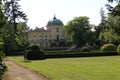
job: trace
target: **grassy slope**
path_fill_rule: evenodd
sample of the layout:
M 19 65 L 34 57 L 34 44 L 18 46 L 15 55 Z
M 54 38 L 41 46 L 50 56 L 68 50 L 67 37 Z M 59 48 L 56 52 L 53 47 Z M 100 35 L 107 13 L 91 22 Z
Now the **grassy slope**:
M 23 66 L 27 67 L 45 75 L 53 80 L 120 80 L 120 56 L 109 56 L 107 57 L 90 57 L 84 58 L 86 57 L 82 58 L 69 58 L 53 59 L 49 59 L 37 61 L 28 62 L 24 62 L 22 57 L 16 57 L 18 58 L 12 57 L 9 58 L 14 60 L 19 64 Z

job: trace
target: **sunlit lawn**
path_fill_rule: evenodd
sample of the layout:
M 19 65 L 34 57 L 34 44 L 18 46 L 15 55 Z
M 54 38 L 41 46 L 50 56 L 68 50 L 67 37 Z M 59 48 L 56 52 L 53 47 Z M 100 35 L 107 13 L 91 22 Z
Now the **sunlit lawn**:
M 120 56 L 108 56 L 106 57 L 86 57 L 80 58 L 82 57 L 78 58 L 64 58 L 50 59 L 34 61 L 29 62 L 25 62 L 23 61 L 23 57 L 8 57 L 13 60 L 18 64 L 26 67 L 43 74 L 44 75 L 48 77 L 52 80 L 120 80 Z

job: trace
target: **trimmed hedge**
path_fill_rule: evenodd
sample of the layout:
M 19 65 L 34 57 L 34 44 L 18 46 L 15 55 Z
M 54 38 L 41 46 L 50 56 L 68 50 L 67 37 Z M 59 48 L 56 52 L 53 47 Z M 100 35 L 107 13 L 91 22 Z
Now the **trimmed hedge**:
M 45 53 L 46 58 L 63 58 L 76 57 L 86 57 L 99 56 L 108 56 L 117 55 L 119 54 L 115 51 L 116 52 L 80 52 L 76 51 L 78 52 L 64 51 L 60 51 L 62 52 L 49 52 Z
M 117 48 L 117 51 L 119 55 L 120 53 L 120 43 Z
M 24 52 L 11 51 L 5 55 L 8 56 L 20 56 L 24 55 Z
M 101 47 L 101 51 L 116 51 L 117 50 L 117 46 L 113 44 L 106 44 Z
M 39 46 L 35 45 L 30 45 L 32 46 L 28 46 L 26 52 L 25 50 L 24 59 L 33 60 L 38 60 L 45 59 L 45 57 L 44 52 L 40 50 Z
M 27 52 L 26 50 L 25 58 L 29 60 L 38 60 L 45 59 L 45 57 L 44 52 L 40 51 L 41 50 L 37 50 L 31 51 L 33 50 L 28 50 Z

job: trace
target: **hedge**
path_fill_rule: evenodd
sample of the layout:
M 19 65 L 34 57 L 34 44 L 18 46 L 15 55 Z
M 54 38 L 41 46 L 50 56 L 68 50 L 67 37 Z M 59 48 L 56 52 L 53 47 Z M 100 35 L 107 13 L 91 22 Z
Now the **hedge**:
M 24 52 L 11 51 L 10 51 L 6 53 L 6 56 L 20 56 L 24 55 Z
M 45 53 L 46 58 L 62 58 L 75 57 L 91 57 L 94 56 L 92 57 L 97 56 L 108 56 L 117 55 L 119 54 L 115 51 L 116 52 L 72 52 L 68 51 L 64 52 L 63 51 L 61 52 L 54 52 L 50 53 L 52 52 L 48 53 Z

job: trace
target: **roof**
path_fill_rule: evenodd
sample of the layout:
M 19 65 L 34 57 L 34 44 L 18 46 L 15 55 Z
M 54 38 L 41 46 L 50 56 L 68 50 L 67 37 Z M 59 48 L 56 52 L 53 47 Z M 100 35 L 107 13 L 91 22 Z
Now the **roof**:
M 63 22 L 59 19 L 57 19 L 55 15 L 54 15 L 53 19 L 49 20 L 47 24 L 47 26 L 53 26 L 58 25 L 63 26 Z

